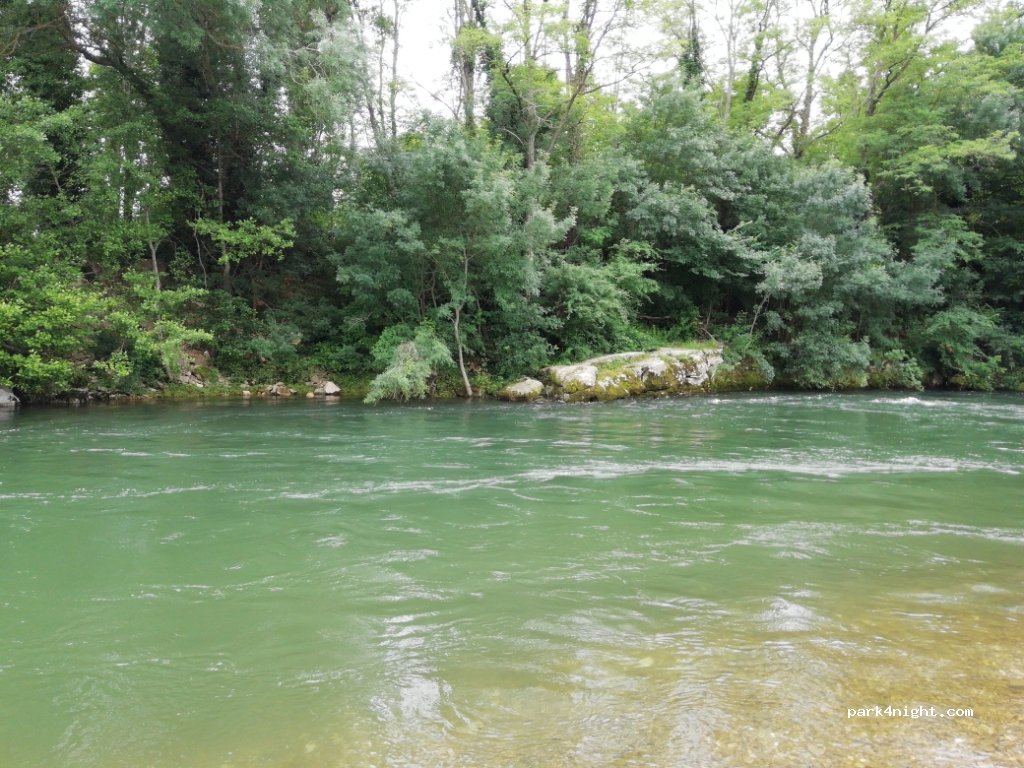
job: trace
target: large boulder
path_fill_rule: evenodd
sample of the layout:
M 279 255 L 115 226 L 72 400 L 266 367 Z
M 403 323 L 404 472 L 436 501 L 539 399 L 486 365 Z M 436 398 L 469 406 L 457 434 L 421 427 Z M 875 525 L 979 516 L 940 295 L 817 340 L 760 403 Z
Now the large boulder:
M 552 366 L 544 370 L 553 385 L 564 393 L 571 394 L 592 389 L 597 384 L 598 370 L 597 365 L 590 360 L 579 364 L 559 366 Z
M 552 366 L 543 370 L 552 395 L 558 399 L 572 401 L 608 400 L 653 394 L 683 394 L 703 391 L 714 375 L 716 369 L 723 361 L 721 348 L 666 347 L 650 352 L 627 352 L 601 356 L 572 365 Z
M 509 385 L 499 391 L 497 396 L 501 399 L 509 401 L 531 401 L 540 398 L 544 392 L 544 387 L 543 383 L 535 379 L 529 378 L 528 377 Z
M 0 387 L 0 407 L 14 407 L 19 403 L 19 399 L 14 394 L 11 390 Z
M 332 381 L 325 381 L 322 386 L 324 395 L 329 397 L 336 396 L 340 396 L 341 392 L 341 388 Z

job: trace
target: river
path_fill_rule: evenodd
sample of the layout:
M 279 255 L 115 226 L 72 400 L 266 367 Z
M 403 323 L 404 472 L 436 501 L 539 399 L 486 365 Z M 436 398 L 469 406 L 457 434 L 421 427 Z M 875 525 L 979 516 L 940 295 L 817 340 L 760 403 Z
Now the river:
M 757 395 L 634 401 L 579 406 L 439 403 L 401 407 L 315 402 L 175 404 L 0 412 L 0 764 L 6 768 L 323 768 L 329 766 L 649 766 L 691 768 L 746 766 L 1022 766 L 1024 750 L 1024 396 L 860 393 L 848 395 Z

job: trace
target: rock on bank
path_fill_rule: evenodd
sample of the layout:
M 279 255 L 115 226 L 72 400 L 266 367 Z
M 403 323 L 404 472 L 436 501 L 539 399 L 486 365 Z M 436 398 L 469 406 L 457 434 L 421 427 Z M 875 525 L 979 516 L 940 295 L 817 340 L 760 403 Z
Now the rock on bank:
M 597 357 L 572 365 L 551 366 L 542 370 L 543 388 L 531 380 L 514 384 L 499 393 L 499 398 L 511 400 L 525 400 L 543 397 L 565 401 L 600 401 L 655 394 L 679 394 L 703 392 L 714 376 L 716 370 L 723 361 L 722 349 L 718 347 L 704 349 L 676 347 L 668 347 L 649 352 L 625 352 Z

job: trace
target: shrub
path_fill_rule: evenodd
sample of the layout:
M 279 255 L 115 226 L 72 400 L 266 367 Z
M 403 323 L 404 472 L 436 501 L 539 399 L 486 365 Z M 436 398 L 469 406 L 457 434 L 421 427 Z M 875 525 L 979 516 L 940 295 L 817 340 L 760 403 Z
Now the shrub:
M 437 336 L 433 326 L 425 324 L 418 327 L 412 340 L 399 341 L 396 345 L 396 332 L 385 331 L 374 350 L 375 357 L 383 353 L 387 346 L 392 346 L 388 367 L 372 381 L 364 402 L 375 403 L 385 399 L 407 401 L 413 398 L 424 398 L 428 392 L 428 384 L 436 369 L 454 366 L 450 350 Z

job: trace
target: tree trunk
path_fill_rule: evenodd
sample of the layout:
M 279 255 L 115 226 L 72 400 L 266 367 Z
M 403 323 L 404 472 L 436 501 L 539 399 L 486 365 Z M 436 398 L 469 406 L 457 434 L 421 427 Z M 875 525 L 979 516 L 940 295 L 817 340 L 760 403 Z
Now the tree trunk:
M 453 322 L 453 326 L 457 349 L 458 363 L 467 398 L 473 398 L 472 388 L 468 377 L 465 365 L 463 348 L 460 331 L 461 305 L 455 307 Z
M 225 206 L 224 191 L 224 156 L 219 139 L 217 145 L 217 171 L 218 193 L 218 217 L 220 223 L 224 224 L 224 210 Z M 233 293 L 233 283 L 231 271 L 231 261 L 227 258 L 226 247 L 222 242 L 221 247 L 221 255 L 223 259 L 223 289 L 229 294 Z
M 539 130 L 539 117 L 536 103 L 531 98 L 532 94 L 527 94 L 526 107 L 526 128 L 527 134 L 525 138 L 525 168 L 530 169 L 535 165 L 536 159 L 536 141 Z
M 466 50 L 464 39 L 461 43 L 458 38 L 464 29 L 476 29 L 478 25 L 466 4 L 466 0 L 455 0 L 455 7 L 456 37 L 453 47 L 453 53 L 460 83 L 460 94 L 462 102 L 463 119 L 466 130 L 472 132 L 475 128 L 475 79 L 477 59 L 477 51 L 473 49 Z
M 155 281 L 155 289 L 159 292 L 161 289 L 161 282 L 159 270 L 157 254 L 159 242 L 148 238 L 147 243 L 150 252 L 152 265 Z M 148 209 L 145 214 L 145 220 L 147 228 L 150 226 L 150 219 Z
M 458 363 L 467 398 L 473 398 L 472 388 L 466 371 L 460 325 L 461 321 L 461 312 L 465 302 L 468 291 L 469 254 L 463 250 L 463 273 L 462 296 L 454 308 L 453 327 L 457 350 Z
M 389 112 L 391 135 L 392 140 L 397 137 L 397 107 L 398 79 L 399 37 L 400 13 L 400 0 L 394 0 L 393 5 L 392 60 L 391 74 L 389 84 Z

